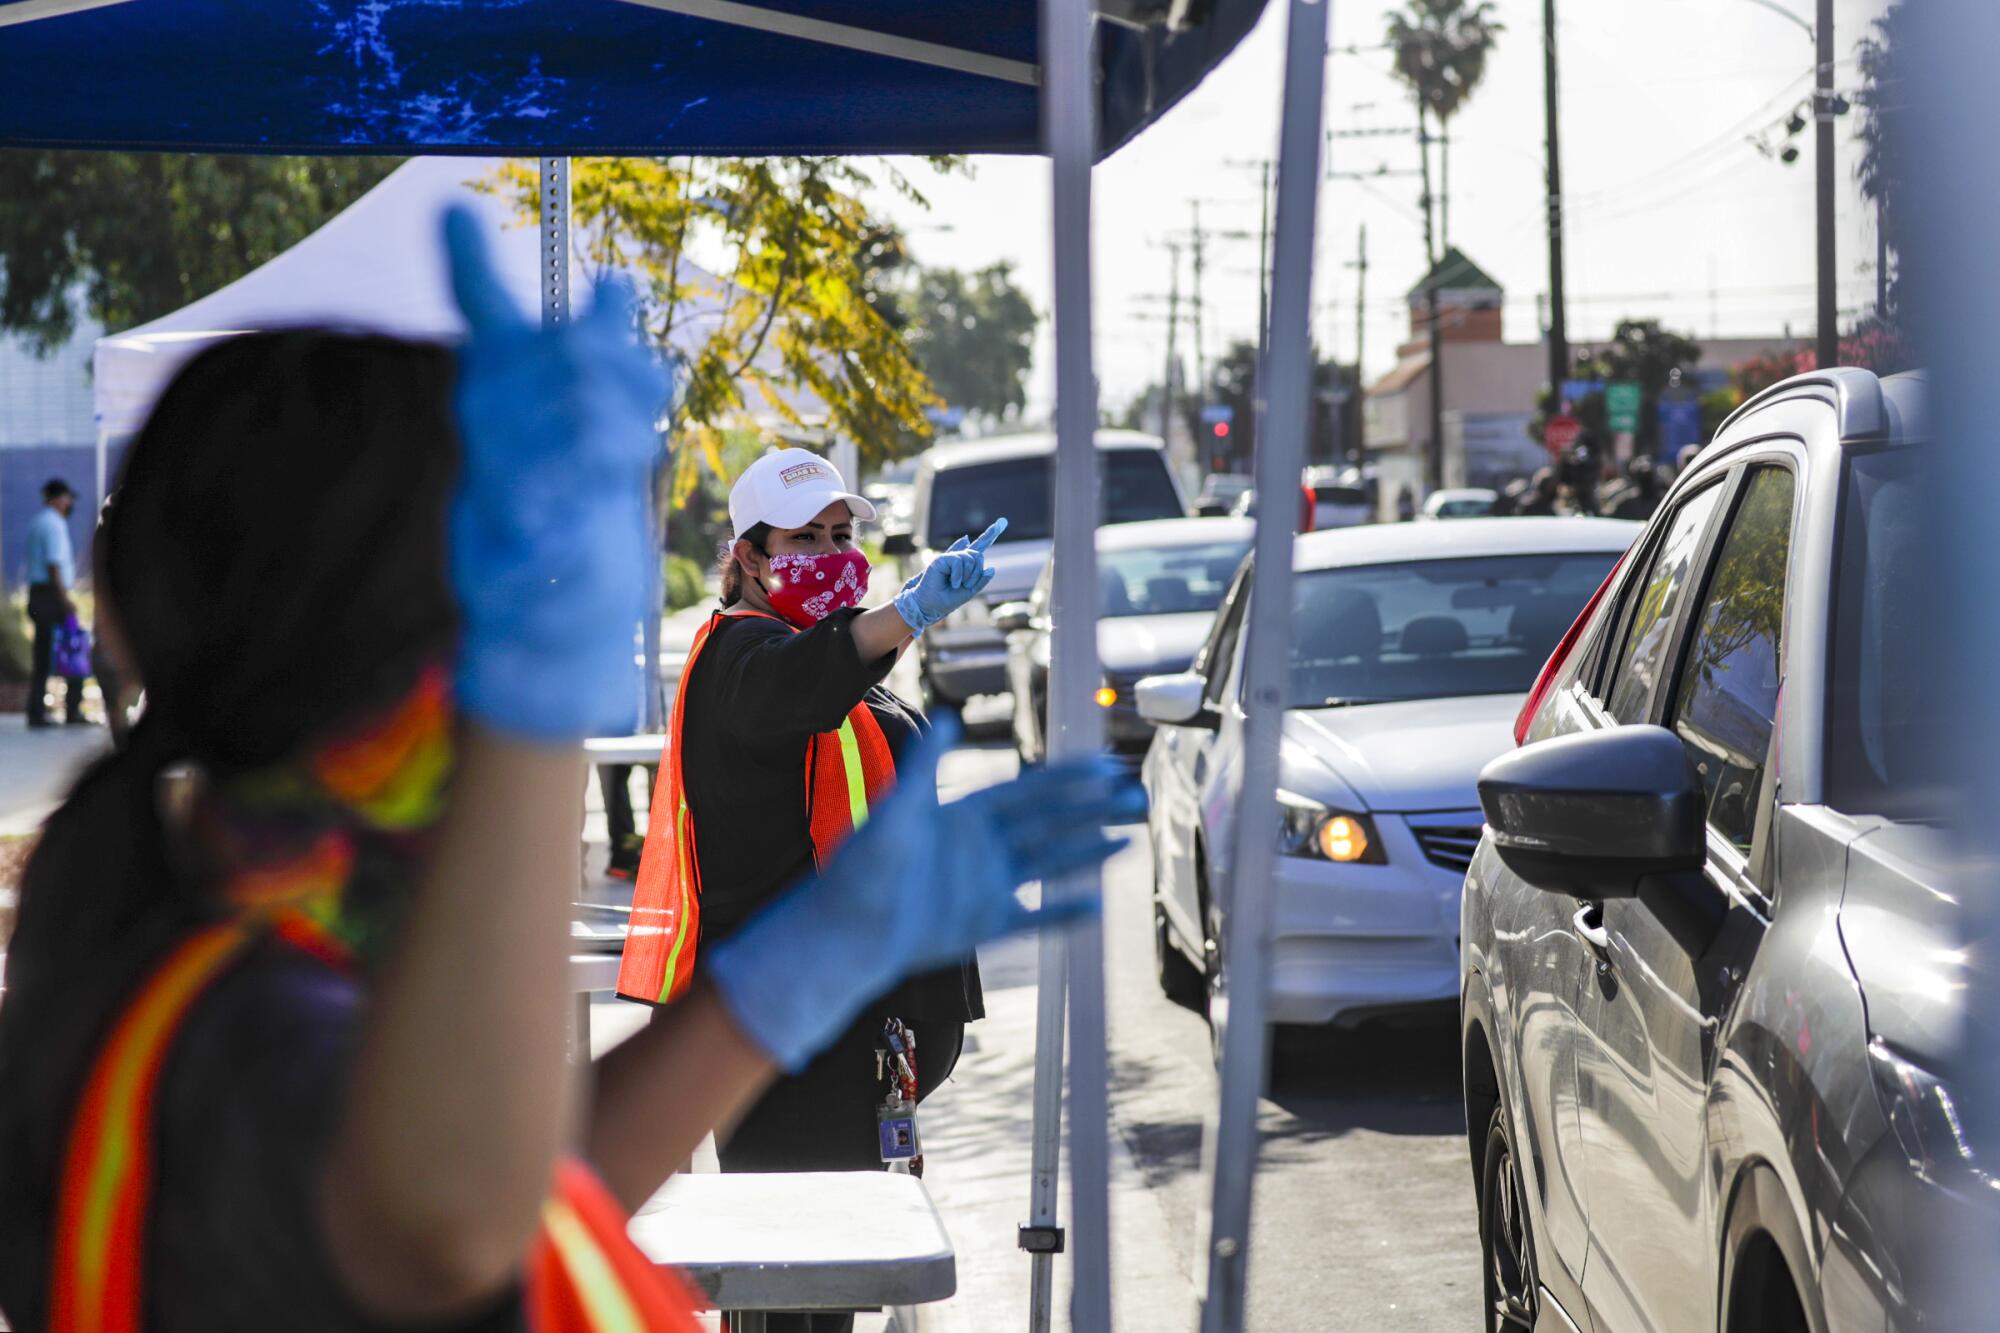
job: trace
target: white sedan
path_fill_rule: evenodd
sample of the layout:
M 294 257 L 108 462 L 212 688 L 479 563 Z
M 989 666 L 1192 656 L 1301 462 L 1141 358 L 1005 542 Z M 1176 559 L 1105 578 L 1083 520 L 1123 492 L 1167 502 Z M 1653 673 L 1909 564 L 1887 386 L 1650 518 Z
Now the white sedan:
M 1482 827 L 1475 782 L 1481 767 L 1513 745 L 1512 724 L 1541 666 L 1642 525 L 1605 519 L 1510 518 L 1362 527 L 1303 535 L 1295 541 L 1290 696 L 1283 727 L 1271 1017 L 1277 1024 L 1348 1024 L 1457 1002 L 1459 891 Z M 1159 980 L 1168 997 L 1203 1012 L 1218 981 L 1242 744 L 1241 649 L 1251 565 L 1244 563 L 1190 672 L 1140 682 L 1138 708 L 1159 727 L 1144 764 L 1155 877 L 1153 905 Z

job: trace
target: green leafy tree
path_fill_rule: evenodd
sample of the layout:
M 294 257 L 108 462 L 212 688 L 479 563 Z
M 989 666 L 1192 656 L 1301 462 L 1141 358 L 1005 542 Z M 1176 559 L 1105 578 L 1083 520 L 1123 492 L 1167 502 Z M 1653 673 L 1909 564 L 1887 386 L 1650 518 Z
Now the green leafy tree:
M 149 321 L 214 291 L 294 245 L 382 179 L 398 163 L 396 158 L 270 157 L 0 150 L 0 330 L 20 333 L 41 350 L 52 350 L 72 336 L 79 314 L 87 313 L 114 331 Z
M 1226 452 L 1247 469 L 1254 462 L 1259 426 L 1255 412 L 1257 349 L 1255 342 L 1236 340 L 1209 370 L 1207 402 L 1229 406 L 1234 414 Z M 1343 422 L 1329 399 L 1341 387 L 1353 388 L 1355 369 L 1314 355 L 1313 397 L 1308 410 L 1307 462 L 1311 464 L 1334 462 L 1342 431 L 1359 430 L 1359 399 L 1351 395 L 1347 402 L 1349 417 Z M 1142 413 L 1141 404 L 1156 403 L 1156 387 L 1143 395 L 1131 414 L 1143 429 L 1155 429 L 1157 420 Z M 1185 401 L 1190 430 L 1200 434 L 1199 403 Z
M 802 428 L 824 429 L 855 441 L 866 461 L 894 456 L 930 432 L 926 412 L 938 401 L 902 330 L 892 292 L 896 272 L 906 260 L 899 235 L 871 210 L 865 198 L 881 185 L 923 203 L 909 179 L 886 162 L 859 159 L 782 157 L 761 159 L 625 158 L 578 160 L 571 171 L 573 242 L 590 265 L 634 274 L 646 302 L 645 333 L 658 344 L 683 350 L 686 382 L 673 429 L 677 443 L 670 496 L 677 504 L 693 492 L 704 468 L 720 483 L 735 475 L 724 456 L 725 431 L 752 426 L 760 414 Z M 512 197 L 527 219 L 537 213 L 537 175 L 531 162 L 508 162 L 485 187 Z M 806 421 L 797 404 L 807 393 L 823 407 L 823 420 Z M 717 274 L 697 266 L 697 259 L 723 261 Z M 934 159 L 951 170 L 958 159 Z
M 1642 399 L 1635 447 L 1638 453 L 1657 456 L 1659 444 L 1658 406 L 1663 392 L 1675 382 L 1676 374 L 1694 366 L 1701 358 L 1701 346 L 1690 337 L 1664 328 L 1658 320 L 1624 319 L 1616 325 L 1611 340 L 1597 348 L 1577 351 L 1573 360 L 1573 377 L 1580 380 L 1631 381 L 1641 385 Z M 1603 394 L 1594 392 L 1571 404 L 1571 410 L 1584 427 L 1585 436 L 1603 446 L 1608 440 L 1608 413 Z M 1544 389 L 1538 400 L 1538 411 L 1528 427 L 1530 438 L 1542 441 L 1553 405 L 1551 391 Z
M 1039 316 L 1026 296 L 1013 281 L 1011 264 L 1002 262 L 968 273 L 946 268 L 923 269 L 907 302 L 909 334 L 914 353 L 947 408 L 960 409 L 989 425 L 1019 416 L 1026 403 L 1026 378 L 1032 366 L 1033 341 Z
M 1441 195 L 1448 201 L 1450 190 L 1448 125 L 1482 83 L 1489 57 L 1505 27 L 1494 16 L 1491 0 L 1407 0 L 1404 9 L 1385 14 L 1385 38 L 1393 52 L 1395 76 L 1408 87 L 1417 106 L 1420 126 L 1428 155 L 1429 121 L 1435 118 L 1440 132 Z M 1444 212 L 1440 250 L 1449 245 L 1449 211 Z

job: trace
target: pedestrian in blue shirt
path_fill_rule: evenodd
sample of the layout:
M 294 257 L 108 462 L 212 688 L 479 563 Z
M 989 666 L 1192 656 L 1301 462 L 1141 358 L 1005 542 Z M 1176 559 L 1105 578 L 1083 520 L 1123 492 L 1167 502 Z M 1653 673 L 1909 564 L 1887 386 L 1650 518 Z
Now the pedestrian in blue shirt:
M 41 488 L 45 506 L 30 523 L 28 535 L 28 612 L 34 630 L 27 723 L 31 729 L 53 725 L 47 713 L 46 691 L 57 629 L 77 611 L 72 596 L 75 583 L 74 553 L 67 521 L 75 501 L 74 491 L 64 479 L 52 478 Z M 66 677 L 66 722 L 71 725 L 88 725 L 81 709 L 85 677 Z

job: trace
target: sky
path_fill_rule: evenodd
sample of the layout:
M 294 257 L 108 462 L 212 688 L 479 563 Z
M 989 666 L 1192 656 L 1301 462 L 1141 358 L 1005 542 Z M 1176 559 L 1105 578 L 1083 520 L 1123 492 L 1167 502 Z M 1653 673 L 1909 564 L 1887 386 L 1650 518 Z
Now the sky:
M 1605 337 L 1620 317 L 1653 317 L 1694 336 L 1812 335 L 1814 315 L 1813 131 L 1801 135 L 1796 165 L 1760 153 L 1752 138 L 1783 146 L 1785 120 L 1809 98 L 1814 50 L 1805 28 L 1753 0 L 1560 0 L 1561 133 L 1567 208 L 1567 281 L 1571 341 Z M 1270 0 L 1260 26 L 1197 90 L 1094 172 L 1095 354 L 1102 406 L 1116 411 L 1163 374 L 1171 240 L 1185 238 L 1198 200 L 1204 227 L 1248 237 L 1210 240 L 1204 282 L 1204 346 L 1210 362 L 1234 338 L 1253 338 L 1257 322 L 1259 174 L 1253 163 L 1276 149 L 1285 0 Z M 1453 125 L 1450 240 L 1505 287 L 1508 340 L 1539 338 L 1538 296 L 1547 290 L 1547 242 L 1543 224 L 1541 0 L 1494 0 L 1504 29 L 1482 85 Z M 1367 228 L 1366 367 L 1371 378 L 1389 368 L 1409 329 L 1403 296 L 1423 275 L 1419 180 L 1395 175 L 1362 182 L 1327 180 L 1320 189 L 1314 337 L 1346 362 L 1355 356 L 1357 231 Z M 1048 166 L 1043 159 L 979 157 L 970 176 L 940 176 L 923 163 L 904 163 L 933 207 L 880 201 L 904 227 L 920 263 L 972 268 L 1004 260 L 1045 316 L 1052 296 Z M 1379 47 L 1388 0 L 1339 0 L 1334 9 L 1325 116 L 1329 132 L 1392 129 L 1407 134 L 1330 140 L 1325 168 L 1339 172 L 1412 171 L 1418 166 L 1412 106 Z M 1849 319 L 1873 307 L 1875 215 L 1855 185 L 1857 109 L 1837 127 L 1840 304 Z M 1859 80 L 1854 49 L 1887 0 L 1834 0 L 1838 87 L 1851 97 Z M 1031 380 L 1030 415 L 1045 415 L 1053 395 L 1051 331 L 1044 319 Z M 1813 0 L 1768 0 L 1809 20 Z M 1192 280 L 1185 253 L 1179 278 L 1184 303 Z M 1186 357 L 1193 329 L 1183 322 L 1179 342 Z

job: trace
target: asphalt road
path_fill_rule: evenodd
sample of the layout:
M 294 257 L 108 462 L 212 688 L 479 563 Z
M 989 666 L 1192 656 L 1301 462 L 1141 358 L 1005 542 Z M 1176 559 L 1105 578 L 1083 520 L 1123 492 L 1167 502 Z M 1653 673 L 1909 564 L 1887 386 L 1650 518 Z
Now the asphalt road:
M 1448 1025 L 1401 1031 L 1283 1032 L 1278 1045 L 1284 1069 L 1261 1110 L 1264 1139 L 1257 1184 L 1250 1276 L 1250 1323 L 1258 1331 L 1478 1330 L 1480 1274 L 1473 1195 L 1459 1097 L 1454 1035 Z M 1150 930 L 1151 869 L 1140 828 L 1135 846 L 1107 868 L 1106 899 L 1114 1126 L 1163 1218 L 1173 1265 L 1192 1278 L 1197 1219 L 1205 1195 L 1199 1161 L 1203 1119 L 1214 1103 L 1215 1087 L 1205 1023 L 1162 997 L 1155 981 Z M 974 742 L 950 757 L 941 776 L 946 796 L 1007 778 L 1016 770 L 1012 751 L 999 741 Z M 1031 984 L 1032 951 L 1010 946 L 981 957 L 992 986 Z M 1153 1323 L 1138 1317 L 1145 1302 L 1114 1235 L 1114 1259 L 1123 1293 L 1120 1328 Z

